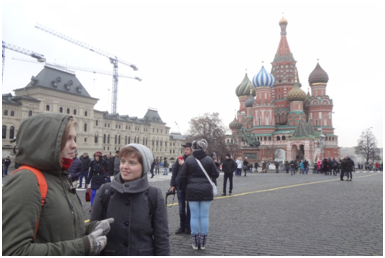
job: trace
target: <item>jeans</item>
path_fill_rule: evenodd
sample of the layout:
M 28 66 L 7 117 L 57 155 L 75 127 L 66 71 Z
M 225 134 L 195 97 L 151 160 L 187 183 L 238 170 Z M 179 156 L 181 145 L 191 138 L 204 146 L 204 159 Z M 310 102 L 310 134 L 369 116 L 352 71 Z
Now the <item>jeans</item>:
M 348 172 L 346 172 L 347 174 L 347 179 L 349 179 L 349 175 L 351 180 L 352 178 L 352 171 Z
M 294 174 L 295 176 L 295 169 L 292 167 L 290 167 L 291 175 L 293 175 Z
M 341 168 L 340 179 L 342 180 L 344 176 L 344 172 Z
M 304 168 L 303 173 L 304 175 L 305 173 L 308 174 L 308 168 Z
M 191 235 L 195 235 L 199 234 L 199 221 L 200 223 L 200 234 L 203 235 L 207 235 L 209 226 L 209 210 L 211 202 L 212 201 L 189 201 L 189 203 L 191 214 L 190 227 L 191 225 Z
M 154 176 L 154 169 L 151 169 L 150 171 L 153 178 Z
M 224 173 L 223 189 L 223 192 L 225 195 L 226 191 L 227 183 L 227 179 L 229 179 L 230 184 L 229 193 L 231 193 L 233 188 L 233 173 Z
M 91 189 L 91 198 L 90 203 L 91 201 L 91 205 L 92 207 L 93 203 L 97 190 Z
M 8 175 L 8 170 L 9 164 L 8 166 L 4 166 L 4 170 L 3 173 L 4 175 Z
M 79 187 L 82 187 L 82 180 L 84 176 L 85 178 L 85 182 L 87 182 L 88 178 L 88 170 L 85 170 L 79 177 Z
M 168 175 L 168 171 L 167 168 L 164 168 L 164 175 Z
M 237 168 L 235 174 L 236 175 L 241 175 L 241 168 Z
M 186 194 L 186 190 L 184 189 L 182 190 L 177 190 L 177 194 L 179 210 L 180 222 L 180 226 L 182 229 L 189 228 L 190 228 L 190 216 L 191 218 L 190 212 L 190 208 L 187 201 L 187 206 L 186 203 L 186 198 L 185 200 Z M 187 211 L 186 213 L 186 209 L 187 207 Z

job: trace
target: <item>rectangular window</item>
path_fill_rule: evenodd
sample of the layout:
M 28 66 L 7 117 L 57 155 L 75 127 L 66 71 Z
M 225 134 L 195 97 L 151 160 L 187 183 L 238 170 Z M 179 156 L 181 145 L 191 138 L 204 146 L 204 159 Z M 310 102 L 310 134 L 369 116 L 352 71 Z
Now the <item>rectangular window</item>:
M 87 123 L 85 123 L 84 126 L 84 132 L 87 132 Z

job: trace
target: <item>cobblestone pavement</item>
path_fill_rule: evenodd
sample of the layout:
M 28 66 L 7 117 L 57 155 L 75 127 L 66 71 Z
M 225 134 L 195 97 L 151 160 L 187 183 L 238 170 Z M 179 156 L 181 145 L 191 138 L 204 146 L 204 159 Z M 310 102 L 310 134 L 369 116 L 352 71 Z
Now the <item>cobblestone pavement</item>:
M 327 176 L 320 174 L 297 175 L 293 176 L 282 173 L 250 174 L 246 176 L 234 177 L 234 188 L 232 196 L 217 196 L 211 204 L 209 233 L 206 250 L 192 250 L 190 236 L 185 234 L 181 235 L 173 234 L 179 226 L 177 198 L 168 197 L 168 218 L 169 222 L 171 255 L 176 256 L 220 256 L 225 255 L 238 256 L 253 255 L 272 256 L 284 255 L 288 256 L 311 255 L 348 255 L 352 256 L 371 255 L 383 255 L 383 173 L 353 173 L 353 181 L 340 181 L 338 176 Z M 160 188 L 165 194 L 169 187 L 171 172 L 165 177 L 162 173 L 149 180 L 150 184 Z M 85 221 L 89 218 L 89 203 L 84 203 L 84 209 Z M 218 192 L 222 194 L 223 172 L 218 180 Z M 79 194 L 83 199 L 85 190 L 80 190 Z

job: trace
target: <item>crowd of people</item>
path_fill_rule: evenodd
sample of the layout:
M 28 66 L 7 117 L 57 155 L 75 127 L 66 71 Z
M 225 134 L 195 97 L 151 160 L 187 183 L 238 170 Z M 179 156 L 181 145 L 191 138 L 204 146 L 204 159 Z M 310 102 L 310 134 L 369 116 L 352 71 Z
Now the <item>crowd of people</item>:
M 161 189 L 151 186 L 148 181 L 148 173 L 153 177 L 159 173 L 160 160 L 155 159 L 150 149 L 142 144 L 129 144 L 116 151 L 115 156 L 96 151 L 91 159 L 86 151 L 78 158 L 76 139 L 77 122 L 70 115 L 46 113 L 27 118 L 23 121 L 17 134 L 17 150 L 15 161 L 23 166 L 13 172 L 3 187 L 3 231 L 3 242 L 2 249 L 3 255 L 132 255 L 137 256 L 170 255 L 168 218 L 165 200 Z M 297 159 L 281 163 L 264 160 L 261 165 L 255 161 L 254 166 L 247 157 L 237 157 L 234 161 L 230 154 L 226 154 L 224 160 L 220 161 L 207 154 L 208 144 L 204 138 L 183 144 L 184 152 L 171 167 L 165 159 L 163 165 L 164 171 L 163 175 L 167 175 L 169 168 L 172 173 L 169 192 L 177 195 L 179 210 L 179 227 L 174 234 L 187 234 L 191 236 L 191 245 L 193 249 L 205 249 L 209 238 L 209 211 L 217 189 L 217 179 L 223 171 L 222 196 L 231 195 L 234 187 L 233 176 L 246 176 L 250 173 L 267 172 L 273 163 L 277 174 L 282 170 L 291 175 L 299 174 L 308 175 L 311 163 L 305 159 Z M 352 173 L 363 164 L 354 164 L 348 156 L 340 160 L 325 158 L 314 163 L 313 174 L 340 175 L 340 180 L 352 181 Z M 82 203 L 76 190 L 83 189 L 83 178 L 85 189 L 90 188 L 90 222 L 84 224 Z M 3 160 L 3 176 L 8 174 L 8 168 L 12 161 L 8 157 Z M 382 172 L 382 161 L 364 165 Z

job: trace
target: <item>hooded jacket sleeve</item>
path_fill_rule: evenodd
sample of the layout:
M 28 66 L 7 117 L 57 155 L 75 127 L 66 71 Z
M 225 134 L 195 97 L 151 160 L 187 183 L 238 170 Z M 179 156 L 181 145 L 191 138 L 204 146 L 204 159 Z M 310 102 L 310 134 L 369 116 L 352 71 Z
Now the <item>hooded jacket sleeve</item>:
M 37 243 L 39 241 L 34 241 L 34 237 L 37 223 L 41 212 L 41 196 L 39 188 L 37 186 L 37 180 L 35 175 L 31 173 L 23 173 L 17 172 L 20 174 L 15 174 L 10 177 L 7 183 L 3 186 L 2 193 L 2 255 L 40 256 L 44 255 L 53 256 L 63 256 L 86 255 L 90 252 L 89 241 L 86 235 L 75 239 L 52 242 Z
M 153 215 L 154 217 L 153 227 L 154 237 L 154 255 L 159 256 L 169 256 L 170 254 L 169 234 L 168 223 L 167 209 L 165 203 L 161 190 L 157 187 L 157 201 L 155 210 Z

